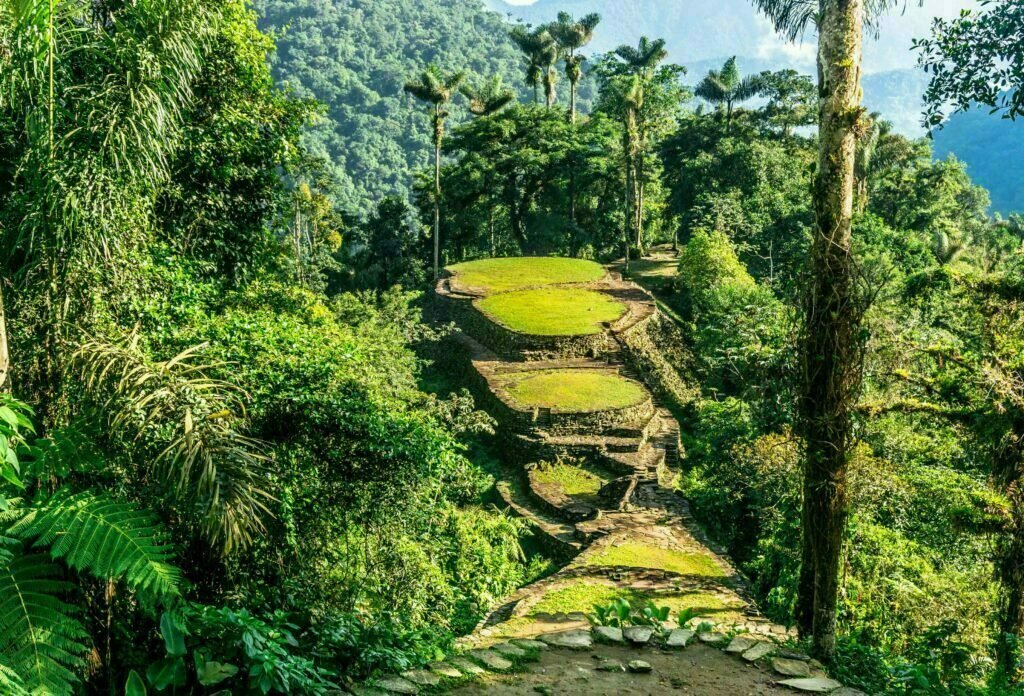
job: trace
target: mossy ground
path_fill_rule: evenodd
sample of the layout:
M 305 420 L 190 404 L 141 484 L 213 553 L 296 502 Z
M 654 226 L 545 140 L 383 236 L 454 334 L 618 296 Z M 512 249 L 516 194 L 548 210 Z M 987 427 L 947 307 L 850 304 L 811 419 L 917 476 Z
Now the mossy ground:
M 478 308 L 490 318 L 511 330 L 523 334 L 541 336 L 583 336 L 596 334 L 602 331 L 601 323 L 615 321 L 626 313 L 626 306 L 601 293 L 578 288 L 542 288 L 502 293 L 487 297 L 477 303 Z
M 686 552 L 652 546 L 639 543 L 624 543 L 607 548 L 589 559 L 587 564 L 598 566 L 625 566 L 638 568 L 659 569 L 681 574 L 711 577 L 724 577 L 725 573 L 709 554 L 694 552 Z
M 504 386 L 510 396 L 524 408 L 549 408 L 567 412 L 590 412 L 622 408 L 641 403 L 647 396 L 645 390 L 637 383 L 624 378 L 615 373 L 588 369 L 572 370 L 545 370 L 509 375 Z
M 537 469 L 536 479 L 539 483 L 546 484 L 558 485 L 566 495 L 587 497 L 596 496 L 605 481 L 600 477 L 578 466 L 564 463 L 545 464 Z
M 682 591 L 666 593 L 656 593 L 602 584 L 580 582 L 549 592 L 529 611 L 529 616 L 579 613 L 591 613 L 595 605 L 604 606 L 616 599 L 625 599 L 635 607 L 641 607 L 651 600 L 660 607 L 669 607 L 673 618 L 681 612 L 691 610 L 693 614 L 711 617 L 734 610 L 720 598 L 709 593 L 697 591 Z
M 604 268 L 595 262 L 585 260 L 549 257 L 525 258 L 510 258 L 488 259 L 453 265 L 448 270 L 455 274 L 462 285 L 491 293 L 504 292 L 521 288 L 563 283 L 582 283 L 591 282 L 601 279 L 605 274 Z

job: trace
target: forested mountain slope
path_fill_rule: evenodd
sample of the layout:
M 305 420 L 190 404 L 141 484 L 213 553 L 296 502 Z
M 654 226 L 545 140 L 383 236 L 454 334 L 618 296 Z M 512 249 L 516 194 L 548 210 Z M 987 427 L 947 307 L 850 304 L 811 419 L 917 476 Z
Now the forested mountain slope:
M 434 61 L 447 69 L 464 69 L 481 75 L 503 74 L 510 84 L 521 85 L 520 55 L 508 37 L 502 16 L 485 10 L 478 0 L 256 0 L 262 28 L 279 35 L 272 67 L 277 80 L 326 104 L 325 119 L 309 132 L 307 141 L 313 153 L 325 157 L 341 185 L 339 199 L 347 208 L 364 208 L 367 202 L 391 193 L 406 194 L 411 186 L 412 173 L 426 165 L 430 147 L 429 123 L 422 115 L 423 106 L 403 93 L 403 83 L 426 64 Z

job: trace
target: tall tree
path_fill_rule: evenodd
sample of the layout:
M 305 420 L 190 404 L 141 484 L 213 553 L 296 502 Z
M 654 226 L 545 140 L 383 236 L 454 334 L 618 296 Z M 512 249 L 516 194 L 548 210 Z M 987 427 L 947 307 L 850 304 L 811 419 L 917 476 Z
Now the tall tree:
M 578 85 L 582 79 L 583 73 L 582 66 L 587 58 L 577 52 L 590 43 L 593 38 L 595 30 L 601 20 L 600 14 L 592 13 L 587 15 L 577 21 L 568 13 L 560 12 L 556 21 L 549 30 L 561 49 L 565 66 L 565 73 L 570 85 L 570 101 L 569 116 L 572 123 L 576 123 L 577 109 L 576 105 Z
M 407 82 L 404 88 L 406 92 L 429 105 L 433 129 L 434 161 L 435 174 L 434 179 L 434 208 L 433 271 L 435 280 L 440 274 L 440 211 L 442 190 L 441 185 L 441 153 L 445 130 L 445 122 L 449 114 L 446 108 L 465 78 L 465 73 L 459 72 L 445 74 L 437 65 L 429 65 L 418 78 Z
M 632 160 L 627 166 L 627 181 L 631 180 L 633 201 L 629 205 L 634 219 L 629 223 L 635 230 L 637 247 L 643 254 L 644 232 L 644 202 L 647 179 L 646 154 L 650 128 L 643 106 L 646 100 L 646 93 L 650 88 L 658 66 L 668 58 L 665 39 L 651 40 L 644 35 L 635 47 L 624 45 L 616 49 L 614 54 L 622 64 L 624 73 L 635 78 L 623 94 L 626 98 L 627 138 L 635 138 L 635 142 L 628 143 L 626 148 Z M 630 100 L 637 106 L 630 117 Z M 631 126 L 627 120 L 632 117 L 636 120 Z
M 898 0 L 754 0 L 754 4 L 792 41 L 800 37 L 813 22 L 818 34 L 819 149 L 813 199 L 816 218 L 800 342 L 801 369 L 798 390 L 798 423 L 805 447 L 802 523 L 803 540 L 802 563 L 796 619 L 802 633 L 813 635 L 814 652 L 828 660 L 835 652 L 840 559 L 848 506 L 847 474 L 852 442 L 852 412 L 862 383 L 862 345 L 861 326 L 864 309 L 858 295 L 856 270 L 852 252 L 852 232 L 857 135 L 864 128 L 865 112 L 860 103 L 864 24 Z
M 510 33 L 511 37 L 526 57 L 527 69 L 526 80 L 528 85 L 533 87 L 535 102 L 539 104 L 539 88 L 544 87 L 547 108 L 551 108 L 554 104 L 556 95 L 555 90 L 557 83 L 556 65 L 559 58 L 559 47 L 547 26 L 542 26 L 532 30 L 523 26 L 515 26 Z
M 721 70 L 711 70 L 696 88 L 695 94 L 708 102 L 720 106 L 724 106 L 725 112 L 726 135 L 730 135 L 735 105 L 749 100 L 758 95 L 762 88 L 762 77 L 752 75 L 744 77 L 740 75 L 736 57 L 734 56 L 726 61 Z

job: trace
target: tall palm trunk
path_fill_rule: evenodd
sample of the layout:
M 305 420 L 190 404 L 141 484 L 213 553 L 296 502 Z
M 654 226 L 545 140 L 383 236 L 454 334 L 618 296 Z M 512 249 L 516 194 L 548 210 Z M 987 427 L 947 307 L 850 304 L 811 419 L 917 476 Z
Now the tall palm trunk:
M 443 137 L 443 124 L 440 106 L 435 106 L 434 123 L 434 163 L 435 167 L 434 210 L 433 259 L 433 271 L 435 280 L 439 279 L 440 251 L 440 212 L 441 190 L 441 149 Z
M 856 128 L 861 117 L 860 84 L 865 0 L 821 0 L 818 65 L 819 75 L 819 158 L 815 197 L 816 227 L 810 258 L 811 280 L 805 308 L 801 350 L 800 425 L 807 449 L 804 475 L 803 534 L 803 568 L 797 614 L 801 630 L 813 633 L 813 652 L 827 660 L 834 654 L 841 550 L 848 503 L 847 480 L 848 454 L 851 444 L 851 413 L 860 385 L 860 318 L 855 295 L 854 262 L 851 254 Z
M 5 313 L 5 308 L 3 296 L 2 280 L 0 280 L 0 394 L 10 390 L 10 358 Z

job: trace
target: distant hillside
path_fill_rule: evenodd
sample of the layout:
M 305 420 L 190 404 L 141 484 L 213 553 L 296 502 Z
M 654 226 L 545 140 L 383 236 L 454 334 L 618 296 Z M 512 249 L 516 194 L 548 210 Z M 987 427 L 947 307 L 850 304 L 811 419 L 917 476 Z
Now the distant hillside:
M 430 131 L 424 107 L 403 93 L 403 83 L 432 60 L 445 68 L 469 70 L 481 74 L 503 73 L 510 85 L 522 84 L 520 55 L 508 37 L 504 18 L 483 8 L 480 0 L 255 0 L 262 28 L 279 35 L 273 66 L 275 77 L 305 95 L 312 95 L 327 106 L 327 118 L 307 137 L 311 149 L 329 160 L 342 184 L 342 201 L 355 209 L 365 210 L 368 203 L 388 194 L 408 194 L 414 172 L 427 165 L 430 148 Z M 455 121 L 463 116 L 460 107 L 453 110 Z
M 984 186 L 990 191 L 992 199 L 992 209 L 1005 215 L 1014 212 L 1024 212 L 1024 128 L 1024 122 L 1013 122 L 988 113 L 988 109 L 978 109 L 952 117 L 946 127 L 934 134 L 934 148 L 937 157 L 945 157 L 952 153 L 968 164 L 968 171 L 974 181 Z

